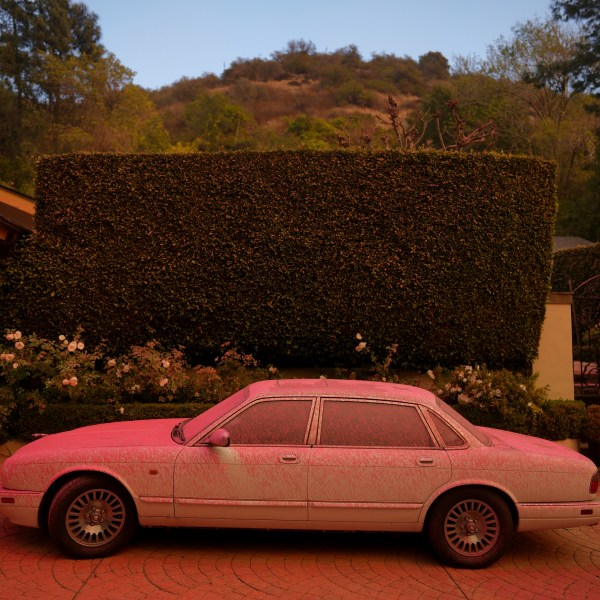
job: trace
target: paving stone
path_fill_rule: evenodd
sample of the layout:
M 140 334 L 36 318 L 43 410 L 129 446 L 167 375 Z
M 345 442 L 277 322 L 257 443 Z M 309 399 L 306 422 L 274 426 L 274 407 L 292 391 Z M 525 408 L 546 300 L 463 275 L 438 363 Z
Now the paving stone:
M 205 530 L 200 537 L 197 530 L 142 530 L 129 547 L 112 557 L 87 561 L 67 559 L 57 551 L 43 532 L 15 526 L 0 518 L 0 598 L 98 600 L 120 598 L 128 600 L 161 600 L 173 597 L 208 600 L 372 600 L 422 599 L 523 600 L 600 600 L 600 526 L 516 534 L 509 552 L 496 564 L 481 570 L 452 569 L 441 565 L 434 560 L 421 536 L 410 534 L 315 532 L 252 532 L 232 530 Z

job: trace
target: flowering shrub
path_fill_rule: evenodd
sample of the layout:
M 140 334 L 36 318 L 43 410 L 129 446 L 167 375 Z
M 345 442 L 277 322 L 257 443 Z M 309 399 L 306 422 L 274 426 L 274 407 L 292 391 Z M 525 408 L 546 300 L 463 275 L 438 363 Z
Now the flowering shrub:
M 401 381 L 398 375 L 392 372 L 392 366 L 395 357 L 398 351 L 398 344 L 396 343 L 386 347 L 387 354 L 383 360 L 380 360 L 363 338 L 362 334 L 357 333 L 355 337 L 357 341 L 355 348 L 355 352 L 362 353 L 369 360 L 370 364 L 368 369 L 367 378 L 372 380 L 397 383 Z
M 82 389 L 89 393 L 89 388 L 100 384 L 100 375 L 94 367 L 100 355 L 98 351 L 90 352 L 85 349 L 85 345 L 81 340 L 79 331 L 71 340 L 62 334 L 57 340 L 51 341 L 31 336 L 24 336 L 19 330 L 5 334 L 5 342 L 0 344 L 0 380 L 11 388 L 17 400 L 26 392 L 37 391 L 44 392 L 48 399 L 65 399 L 78 400 L 82 394 Z
M 275 367 L 261 368 L 251 355 L 242 353 L 228 343 L 224 344 L 214 366 L 197 366 L 193 368 L 186 362 L 182 348 L 166 350 L 156 342 L 149 342 L 144 346 L 133 346 L 127 354 L 115 358 L 105 356 L 101 347 L 90 351 L 81 339 L 81 331 L 71 338 L 61 334 L 55 341 L 24 335 L 19 331 L 9 331 L 0 342 L 0 440 L 8 434 L 11 422 L 24 422 L 28 413 L 33 410 L 41 414 L 48 404 L 65 403 L 89 403 L 110 405 L 116 416 L 122 416 L 128 411 L 127 406 L 134 402 L 182 403 L 217 402 L 252 382 L 279 376 Z
M 459 366 L 451 371 L 436 370 L 427 372 L 432 381 L 430 389 L 446 402 L 454 406 L 474 424 L 500 428 L 522 433 L 535 434 L 538 417 L 542 412 L 541 406 L 547 399 L 547 388 L 536 388 L 536 376 L 527 376 L 506 370 L 489 370 L 484 366 Z
M 115 391 L 115 395 L 123 401 L 129 401 L 143 397 L 152 397 L 161 402 L 172 401 L 188 382 L 188 378 L 185 370 L 187 366 L 181 349 L 164 350 L 155 342 L 149 342 L 144 346 L 133 346 L 128 354 L 115 359 L 111 358 L 105 361 L 105 380 Z

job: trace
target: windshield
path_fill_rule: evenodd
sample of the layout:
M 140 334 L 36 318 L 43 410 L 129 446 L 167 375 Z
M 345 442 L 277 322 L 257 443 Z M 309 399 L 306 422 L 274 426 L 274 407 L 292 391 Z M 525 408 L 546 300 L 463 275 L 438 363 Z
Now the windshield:
M 216 421 L 246 400 L 248 396 L 248 387 L 241 390 L 192 419 L 182 423 L 182 432 L 185 440 L 189 441 L 213 422 Z
M 477 427 L 469 422 L 466 418 L 459 413 L 453 408 L 436 396 L 436 402 L 439 408 L 441 409 L 454 420 L 486 446 L 491 446 L 492 444 L 491 440 Z

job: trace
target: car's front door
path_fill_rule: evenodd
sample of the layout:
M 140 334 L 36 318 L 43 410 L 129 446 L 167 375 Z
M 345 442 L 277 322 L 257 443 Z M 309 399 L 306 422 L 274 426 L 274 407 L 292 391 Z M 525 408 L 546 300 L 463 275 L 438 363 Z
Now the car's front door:
M 446 451 L 436 445 L 416 406 L 387 401 L 343 399 L 323 399 L 318 441 L 311 454 L 309 472 L 309 517 L 311 521 L 362 523 L 416 523 L 425 500 L 438 488 L 450 479 L 451 467 Z
M 272 398 L 261 400 L 249 405 L 218 426 L 229 433 L 230 445 L 226 447 L 210 446 L 207 433 L 198 444 L 184 448 L 178 457 L 175 468 L 174 494 L 175 498 L 175 517 L 191 521 L 220 520 L 307 520 L 307 485 L 310 448 L 307 444 L 308 432 L 315 400 L 308 398 Z

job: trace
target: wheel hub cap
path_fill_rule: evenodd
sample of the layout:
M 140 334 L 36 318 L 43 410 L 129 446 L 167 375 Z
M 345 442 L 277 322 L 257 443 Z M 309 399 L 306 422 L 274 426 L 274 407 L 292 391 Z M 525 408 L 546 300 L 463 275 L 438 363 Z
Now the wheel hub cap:
M 69 507 L 66 514 L 66 527 L 70 537 L 79 544 L 86 546 L 97 546 L 106 544 L 116 537 L 122 529 L 125 523 L 126 511 L 122 500 L 114 492 L 104 489 L 93 489 L 85 492 L 76 498 Z
M 448 512 L 444 525 L 445 538 L 454 551 L 464 556 L 478 556 L 486 553 L 497 543 L 500 535 L 498 518 L 492 507 L 488 504 L 478 500 L 473 499 L 460 501 Z

